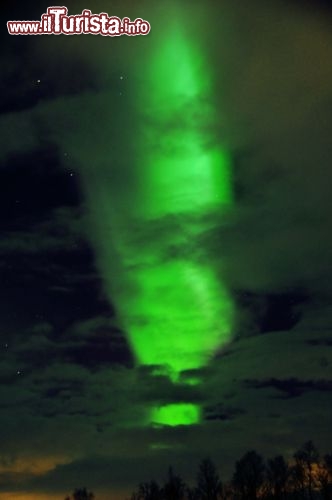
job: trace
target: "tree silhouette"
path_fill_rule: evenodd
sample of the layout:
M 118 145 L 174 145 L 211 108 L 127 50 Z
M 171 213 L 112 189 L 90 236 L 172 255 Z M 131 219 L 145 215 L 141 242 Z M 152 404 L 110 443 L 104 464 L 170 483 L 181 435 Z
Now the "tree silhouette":
M 324 456 L 323 461 L 318 464 L 318 470 L 316 475 L 317 481 L 318 486 L 323 500 L 331 500 L 332 496 L 332 489 L 331 485 L 332 481 L 332 454 L 328 454 Z
M 264 480 L 264 473 L 265 469 L 263 459 L 256 451 L 253 450 L 246 453 L 240 460 L 236 462 L 235 471 L 233 477 L 233 483 L 235 490 L 243 500 L 257 500 L 259 491 L 263 484 Z
M 202 500 L 217 500 L 221 498 L 222 492 L 222 484 L 217 472 L 216 468 L 213 462 L 209 458 L 205 458 L 199 465 L 199 470 L 197 476 L 197 490 L 198 498 Z
M 196 480 L 196 485 L 188 487 L 180 476 L 174 473 L 171 466 L 168 471 L 168 476 L 162 488 L 153 480 L 140 483 L 137 490 L 132 495 L 130 500 L 266 500 L 299 500 L 332 500 L 332 453 L 326 455 L 320 461 L 318 451 L 312 441 L 307 441 L 293 456 L 295 461 L 291 464 L 287 463 L 283 456 L 279 455 L 268 460 L 266 466 L 261 455 L 253 450 L 246 452 L 241 459 L 236 462 L 232 481 L 224 484 L 221 481 L 214 463 L 208 458 L 203 460 L 199 465 Z M 72 497 L 68 497 L 64 500 L 90 500 L 94 498 L 92 493 L 88 493 L 85 488 L 73 493 Z
M 162 491 L 157 482 L 153 480 L 150 480 L 152 481 L 140 483 L 136 495 L 137 500 L 160 500 L 162 497 Z
M 313 491 L 316 485 L 315 483 L 314 466 L 316 464 L 319 462 L 319 454 L 317 449 L 312 441 L 307 441 L 294 455 L 295 460 L 297 465 L 299 469 L 302 469 L 304 478 L 304 486 L 307 486 L 308 494 L 310 500 L 313 500 L 314 495 Z
M 295 496 L 300 496 L 300 498 L 306 498 L 306 483 L 305 472 L 301 464 L 297 462 L 295 464 L 290 467 L 290 489 L 298 494 Z
M 163 499 L 168 500 L 182 500 L 185 498 L 186 486 L 184 482 L 180 476 L 174 474 L 172 467 L 170 467 L 168 473 L 168 478 L 165 484 L 162 489 Z
M 286 492 L 287 483 L 289 476 L 290 471 L 288 465 L 285 460 L 283 456 L 280 455 L 268 460 L 267 469 L 267 475 L 268 487 L 273 497 L 277 500 L 281 500 L 285 498 Z
M 69 496 L 66 497 L 65 500 L 94 500 L 95 498 L 94 494 L 92 492 L 88 492 L 86 488 L 85 487 L 83 488 L 78 488 L 74 490 L 71 497 Z
M 187 500 L 199 500 L 199 498 L 197 488 L 186 487 L 186 496 Z

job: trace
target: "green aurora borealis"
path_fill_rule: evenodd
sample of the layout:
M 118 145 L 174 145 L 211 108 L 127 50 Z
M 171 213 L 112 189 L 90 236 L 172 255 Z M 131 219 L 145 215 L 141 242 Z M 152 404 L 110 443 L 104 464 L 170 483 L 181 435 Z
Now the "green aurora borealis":
M 189 224 L 193 240 L 204 230 L 204 216 L 217 205 L 231 204 L 232 199 L 229 158 L 226 152 L 209 144 L 209 138 L 204 131 L 213 120 L 212 102 L 205 102 L 211 98 L 211 77 L 204 63 L 204 52 L 185 34 L 180 17 L 175 15 L 168 29 L 156 46 L 147 75 L 146 97 L 143 101 L 152 116 L 156 116 L 158 122 L 146 127 L 143 141 L 147 155 L 143 172 L 143 193 L 142 209 L 144 218 L 183 217 L 193 216 L 194 222 Z M 141 293 L 136 302 L 137 312 L 149 319 L 144 328 L 128 325 L 130 339 L 139 362 L 143 364 L 166 364 L 174 381 L 183 370 L 202 368 L 216 348 L 229 339 L 231 331 L 232 305 L 227 292 L 218 281 L 211 267 L 198 261 L 193 255 L 183 255 L 179 251 L 177 256 L 165 262 L 157 262 L 136 275 Z M 199 408 L 190 404 L 177 404 L 154 409 L 151 420 L 157 423 L 172 425 L 196 423 L 200 418 Z M 171 236 L 181 239 L 181 234 Z M 184 115 L 190 110 L 189 116 Z
M 154 367 L 155 373 L 168 375 L 174 383 L 199 384 L 197 377 L 181 376 L 184 371 L 204 368 L 216 350 L 231 339 L 233 315 L 233 301 L 217 275 L 200 240 L 215 223 L 215 214 L 221 222 L 224 213 L 232 204 L 231 169 L 229 153 L 218 144 L 211 132 L 215 119 L 213 100 L 213 74 L 205 60 L 204 49 L 198 40 L 190 36 L 181 20 L 179 10 L 159 33 L 148 35 L 149 49 L 142 71 L 142 83 L 137 94 L 137 103 L 139 128 L 135 139 L 137 155 L 133 165 L 129 165 L 127 186 L 106 182 L 96 175 L 92 175 L 87 181 L 87 189 L 97 228 L 106 220 L 111 232 L 109 240 L 102 230 L 94 229 L 98 241 L 99 257 L 111 301 L 115 306 L 123 329 L 127 334 L 130 345 L 138 365 Z M 194 424 L 200 422 L 201 410 L 197 405 L 185 402 L 151 407 L 146 422 L 164 425 Z
M 75 489 L 85 488 L 99 500 L 125 500 L 145 492 L 176 495 L 172 487 L 184 485 L 184 496 L 199 494 L 202 466 L 209 457 L 228 495 L 240 495 L 233 480 L 240 462 L 254 449 L 262 459 L 266 479 L 275 456 L 283 457 L 292 474 L 295 454 L 310 440 L 319 449 L 321 461 L 331 453 L 332 365 L 332 199 L 331 195 L 332 131 L 332 8 L 325 2 L 195 2 L 188 0 L 123 0 L 69 3 L 69 15 L 80 15 L 83 8 L 113 16 L 146 19 L 152 27 L 148 36 L 12 36 L 5 32 L 7 20 L 39 19 L 49 4 L 5 1 L 3 19 L 0 198 L 1 210 L 1 422 L 0 500 L 58 500 L 73 496 Z M 304 493 L 290 485 L 290 496 Z

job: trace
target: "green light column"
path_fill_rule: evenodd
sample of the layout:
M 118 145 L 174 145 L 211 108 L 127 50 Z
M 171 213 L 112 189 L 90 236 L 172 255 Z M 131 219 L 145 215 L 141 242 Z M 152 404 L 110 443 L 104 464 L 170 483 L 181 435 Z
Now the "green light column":
M 230 340 L 232 332 L 233 302 L 226 288 L 217 276 L 213 265 L 209 261 L 203 235 L 222 221 L 223 214 L 232 206 L 231 167 L 229 154 L 217 142 L 212 132 L 216 119 L 214 104 L 213 72 L 206 62 L 206 55 L 198 37 L 188 33 L 181 17 L 181 9 L 175 9 L 159 27 L 152 25 L 152 31 L 144 40 L 148 49 L 141 62 L 140 83 L 137 88 L 137 126 L 131 140 L 135 142 L 137 154 L 134 163 L 123 164 L 123 170 L 115 173 L 110 162 L 105 176 L 105 167 L 91 172 L 85 179 L 96 247 L 110 300 L 114 304 L 138 365 L 155 366 L 155 373 L 166 372 L 174 383 L 184 381 L 195 383 L 181 376 L 183 371 L 204 368 L 218 348 Z M 149 424 L 179 425 L 199 423 L 201 416 L 200 406 L 187 401 L 170 403 L 147 409 Z
M 150 42 L 154 47 L 151 58 L 147 58 L 142 69 L 144 81 L 140 98 L 142 115 L 140 170 L 142 180 L 140 202 L 136 208 L 138 217 L 148 225 L 158 223 L 163 242 L 162 251 L 156 252 L 152 241 L 146 241 L 146 247 L 140 249 L 140 269 L 135 270 L 137 293 L 131 303 L 126 304 L 126 322 L 130 340 L 138 361 L 142 365 L 166 365 L 173 380 L 177 381 L 181 371 L 201 368 L 206 364 L 217 348 L 230 340 L 232 328 L 233 304 L 225 287 L 218 281 L 213 268 L 204 258 L 204 250 L 199 245 L 199 236 L 209 229 L 209 215 L 216 212 L 220 214 L 232 203 L 230 158 L 226 151 L 215 143 L 209 130 L 214 121 L 212 76 L 204 61 L 204 52 L 199 46 L 199 40 L 190 40 L 178 15 L 173 17 L 173 21 L 167 20 L 167 28 L 160 35 L 152 36 Z M 152 422 L 171 425 L 195 423 L 199 421 L 200 410 L 195 405 L 182 403 L 153 409 L 150 417 Z

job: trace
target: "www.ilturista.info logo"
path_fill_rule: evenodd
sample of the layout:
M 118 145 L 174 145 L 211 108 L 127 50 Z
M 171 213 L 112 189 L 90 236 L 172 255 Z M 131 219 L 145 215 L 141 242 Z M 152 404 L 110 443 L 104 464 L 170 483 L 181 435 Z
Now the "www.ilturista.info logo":
M 67 7 L 61 6 L 54 6 L 48 8 L 46 13 L 42 15 L 40 21 L 8 21 L 7 26 L 9 34 L 14 35 L 41 35 L 45 34 L 52 35 L 56 35 L 63 34 L 67 35 L 90 34 L 108 36 L 118 36 L 125 35 L 129 36 L 146 35 L 150 32 L 151 27 L 149 23 L 145 20 L 138 18 L 132 21 L 127 17 L 121 19 L 116 16 L 110 16 L 106 13 L 94 14 L 88 9 L 83 10 L 82 14 L 68 16 L 68 11 Z

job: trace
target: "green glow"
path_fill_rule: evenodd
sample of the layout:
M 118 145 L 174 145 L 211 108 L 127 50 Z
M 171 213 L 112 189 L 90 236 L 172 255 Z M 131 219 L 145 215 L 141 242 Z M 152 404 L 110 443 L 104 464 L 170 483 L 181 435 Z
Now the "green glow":
M 177 404 L 171 404 L 155 408 L 152 412 L 150 419 L 152 424 L 157 425 L 166 425 L 170 426 L 189 425 L 198 424 L 200 421 L 200 410 L 198 406 L 193 404 L 179 403 Z
M 171 373 L 177 374 L 184 370 L 194 369 L 203 366 L 208 358 L 219 344 L 223 337 L 229 338 L 229 328 L 231 317 L 231 302 L 226 292 L 219 284 L 212 270 L 207 266 L 187 260 L 178 259 L 173 262 L 167 262 L 135 271 L 135 278 L 138 293 L 133 296 L 130 302 L 127 298 L 126 305 L 130 315 L 128 329 L 135 353 L 139 362 L 144 365 L 153 365 L 166 364 Z
M 144 105 L 151 120 L 151 126 L 144 129 L 142 140 L 148 147 L 143 173 L 144 199 L 141 207 L 145 216 L 156 217 L 171 213 L 191 212 L 195 211 L 204 212 L 217 204 L 229 204 L 232 200 L 229 155 L 221 148 L 211 144 L 212 138 L 207 129 L 214 121 L 214 111 L 209 101 L 212 90 L 209 73 L 204 63 L 204 52 L 183 32 L 183 24 L 175 18 L 169 29 L 158 42 L 146 73 L 145 95 L 143 99 Z
M 141 65 L 142 80 L 137 97 L 139 116 L 135 139 L 137 144 L 136 168 L 125 164 L 123 175 L 118 174 L 110 181 L 93 173 L 87 180 L 86 185 L 94 217 L 94 233 L 99 252 L 99 263 L 103 270 L 111 302 L 115 305 L 138 365 L 155 366 L 155 373 L 167 373 L 174 383 L 184 380 L 182 371 L 199 369 L 205 366 L 218 348 L 229 341 L 232 333 L 233 305 L 230 295 L 218 276 L 201 241 L 204 235 L 222 221 L 223 215 L 233 202 L 231 184 L 231 164 L 229 155 L 213 136 L 212 131 L 217 117 L 213 104 L 213 75 L 206 62 L 206 55 L 199 42 L 185 31 L 185 23 L 177 15 L 169 16 L 161 31 L 156 30 L 147 37 L 148 49 Z M 183 402 L 150 409 L 149 422 L 164 425 L 186 425 L 199 423 L 201 412 L 199 406 Z M 199 380 L 194 376 L 188 379 L 188 385 L 198 384 Z M 135 169 L 137 182 L 133 182 L 132 173 Z M 104 235 L 108 223 L 109 231 Z
M 181 230 L 185 230 L 194 243 L 207 228 L 206 216 L 217 209 L 221 216 L 223 209 L 232 204 L 231 173 L 229 154 L 213 142 L 209 129 L 215 118 L 211 101 L 212 87 L 211 76 L 204 63 L 204 51 L 190 39 L 184 31 L 182 23 L 174 17 L 175 21 L 158 39 L 145 76 L 145 92 L 142 99 L 147 118 L 147 125 L 142 131 L 142 194 L 139 212 L 143 219 L 165 221 L 171 216 L 176 216 L 185 221 L 176 232 L 169 230 L 165 246 L 172 244 L 181 248 L 187 246 Z M 196 258 L 194 249 L 167 261 L 160 261 L 150 254 L 147 246 L 144 259 L 150 264 L 136 271 L 137 294 L 128 308 L 134 314 L 127 324 L 130 340 L 140 364 L 166 364 L 175 382 L 182 370 L 200 368 L 205 365 L 218 347 L 230 339 L 232 327 L 233 304 L 227 291 L 217 278 L 212 266 Z M 151 422 L 172 425 L 196 424 L 200 418 L 200 408 L 194 405 L 177 404 L 152 409 Z M 141 317 L 147 318 L 143 326 Z M 193 215 L 196 222 L 190 222 Z

